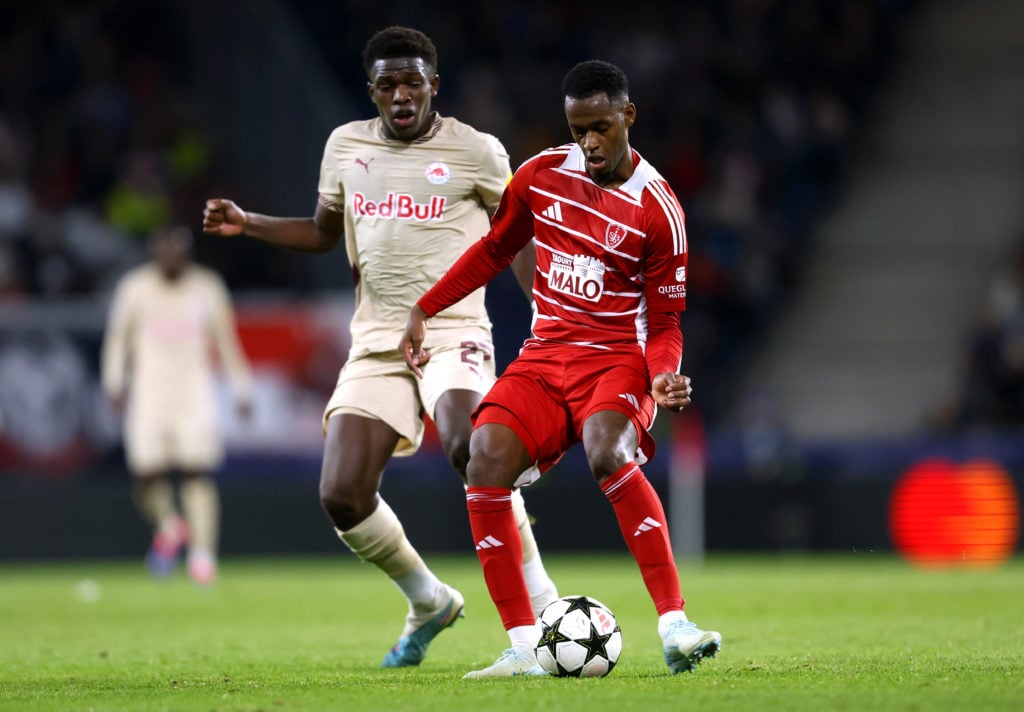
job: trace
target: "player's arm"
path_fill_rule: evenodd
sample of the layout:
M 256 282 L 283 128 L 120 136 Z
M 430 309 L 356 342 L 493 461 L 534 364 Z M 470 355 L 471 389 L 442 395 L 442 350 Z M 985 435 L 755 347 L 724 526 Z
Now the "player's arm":
M 673 411 L 678 411 L 690 404 L 691 389 L 690 378 L 678 372 L 681 361 L 683 341 L 678 312 L 648 312 L 648 338 L 645 353 L 651 378 L 651 393 L 658 405 Z
M 203 231 L 207 234 L 225 237 L 231 237 L 243 234 L 282 248 L 302 252 L 327 252 L 336 245 L 344 232 L 344 219 L 342 213 L 318 203 L 314 216 L 309 218 L 276 217 L 245 211 L 231 200 L 218 198 L 207 200 L 204 216 Z
M 683 338 L 678 314 L 685 309 L 686 295 L 687 242 L 683 212 L 670 188 L 662 181 L 653 181 L 644 192 L 643 200 L 645 209 L 647 238 L 645 242 L 644 263 L 645 294 L 648 307 L 648 333 L 645 354 L 651 379 L 652 396 L 658 404 L 676 412 L 690 403 L 691 388 L 689 378 L 679 372 L 683 347 Z
M 512 263 L 511 268 L 517 282 L 522 290 L 528 301 L 532 303 L 533 299 L 532 293 L 536 267 L 536 253 L 535 242 L 531 239 L 517 254 Z
M 252 385 L 250 369 L 238 336 L 234 311 L 226 285 L 218 280 L 214 286 L 214 301 L 211 324 L 212 335 L 220 359 L 228 376 L 239 414 L 244 418 L 250 415 L 252 408 Z
M 129 336 L 131 329 L 131 301 L 128 284 L 123 278 L 116 288 L 110 309 L 101 351 L 101 381 L 104 393 L 117 411 L 122 410 L 125 390 L 129 356 Z

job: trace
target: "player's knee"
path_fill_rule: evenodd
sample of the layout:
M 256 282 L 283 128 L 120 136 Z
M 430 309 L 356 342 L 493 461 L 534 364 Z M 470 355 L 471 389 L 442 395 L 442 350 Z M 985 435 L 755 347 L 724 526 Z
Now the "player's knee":
M 495 453 L 482 450 L 475 450 L 467 465 L 466 471 L 468 484 L 473 486 L 494 487 L 511 487 L 518 473 L 509 474 L 512 469 L 506 459 Z
M 586 452 L 589 467 L 595 478 L 599 484 L 616 472 L 634 458 L 622 448 L 612 447 L 610 448 L 596 448 Z
M 467 467 L 467 481 L 470 486 L 503 487 L 511 488 L 518 477 L 533 462 L 524 444 L 512 430 L 506 427 L 486 424 L 472 432 L 470 440 L 470 458 Z
M 322 479 L 320 486 L 320 498 L 321 506 L 336 528 L 343 531 L 350 529 L 362 521 L 374 511 L 376 492 L 362 492 L 358 490 L 338 487 L 333 482 L 329 482 Z
M 467 468 L 470 458 L 470 432 L 460 433 L 452 433 L 442 436 L 442 446 L 449 461 L 459 474 L 465 479 L 467 475 Z

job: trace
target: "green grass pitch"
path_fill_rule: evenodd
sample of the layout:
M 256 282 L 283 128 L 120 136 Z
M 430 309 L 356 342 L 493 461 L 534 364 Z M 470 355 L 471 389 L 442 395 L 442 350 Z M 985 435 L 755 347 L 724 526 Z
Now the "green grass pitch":
M 198 589 L 180 574 L 162 583 L 149 580 L 138 562 L 0 565 L 0 710 L 468 710 L 617 710 L 969 710 L 1024 709 L 1024 561 L 1018 559 L 995 571 L 959 570 L 921 571 L 888 556 L 870 554 L 841 557 L 713 557 L 701 566 L 680 566 L 689 615 L 701 626 L 721 630 L 724 650 L 692 674 L 669 675 L 661 657 L 654 612 L 629 557 L 549 556 L 547 563 L 563 594 L 584 593 L 601 599 L 617 614 L 624 633 L 624 651 L 618 666 L 608 678 L 583 680 L 550 678 L 463 682 L 462 673 L 490 663 L 508 643 L 473 557 L 429 557 L 437 572 L 467 596 L 467 618 L 439 637 L 421 667 L 387 672 L 376 667 L 399 631 L 405 606 L 396 588 L 374 570 L 342 552 L 334 559 L 227 560 L 219 583 L 211 590 Z

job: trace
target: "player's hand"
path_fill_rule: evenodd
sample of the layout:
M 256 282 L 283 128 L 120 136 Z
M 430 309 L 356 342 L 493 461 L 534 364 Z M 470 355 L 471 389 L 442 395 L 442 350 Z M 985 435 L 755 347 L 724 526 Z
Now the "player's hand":
M 208 199 L 204 211 L 203 232 L 207 234 L 228 237 L 240 235 L 244 230 L 247 217 L 245 212 L 230 199 Z
M 420 367 L 426 364 L 430 358 L 430 354 L 422 348 L 426 333 L 426 326 L 427 316 L 418 304 L 411 309 L 404 332 L 398 347 L 410 369 L 419 377 L 423 375 Z
M 652 381 L 652 394 L 657 404 L 667 409 L 677 412 L 690 405 L 692 391 L 690 378 L 682 374 L 668 373 L 659 373 Z
M 120 395 L 111 395 L 107 397 L 110 405 L 114 412 L 119 415 L 123 415 L 125 407 L 124 397 Z

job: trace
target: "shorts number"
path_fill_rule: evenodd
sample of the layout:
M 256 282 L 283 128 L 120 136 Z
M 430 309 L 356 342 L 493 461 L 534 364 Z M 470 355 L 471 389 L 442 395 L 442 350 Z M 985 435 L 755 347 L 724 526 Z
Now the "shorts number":
M 460 344 L 461 352 L 461 361 L 469 364 L 473 366 L 480 366 L 482 362 L 487 361 L 492 359 L 492 354 L 485 344 L 471 341 L 465 341 Z

